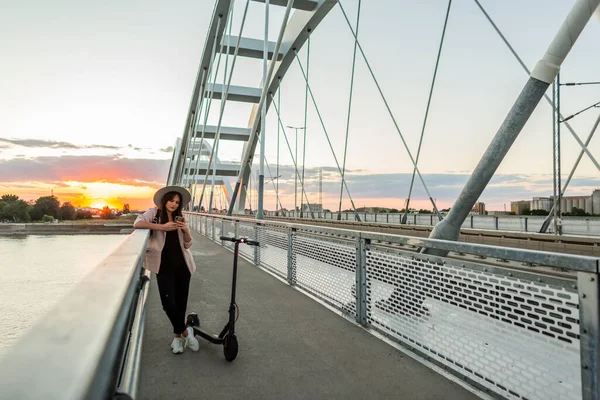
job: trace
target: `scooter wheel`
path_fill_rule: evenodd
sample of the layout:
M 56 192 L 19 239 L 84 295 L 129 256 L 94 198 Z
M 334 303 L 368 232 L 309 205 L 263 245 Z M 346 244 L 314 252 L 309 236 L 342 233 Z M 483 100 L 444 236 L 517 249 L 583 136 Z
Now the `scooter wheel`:
M 200 322 L 197 314 L 195 313 L 190 313 L 187 317 L 186 322 L 186 326 L 190 326 L 195 327 L 193 326 L 200 327 Z
M 238 343 L 236 335 L 227 335 L 224 339 L 223 346 L 224 356 L 227 361 L 233 361 L 237 357 L 238 351 Z

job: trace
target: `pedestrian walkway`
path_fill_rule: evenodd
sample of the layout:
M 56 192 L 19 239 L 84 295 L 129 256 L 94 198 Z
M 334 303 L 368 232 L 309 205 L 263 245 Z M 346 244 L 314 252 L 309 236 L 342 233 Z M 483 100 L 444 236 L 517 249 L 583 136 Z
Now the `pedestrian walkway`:
M 476 395 L 418 362 L 307 296 L 240 258 L 239 263 L 237 302 L 241 312 L 235 328 L 239 343 L 239 355 L 231 364 L 224 359 L 222 347 L 200 339 L 200 350 L 195 353 L 188 350 L 180 355 L 172 354 L 170 346 L 172 339 L 170 324 L 161 307 L 156 282 L 153 276 L 148 301 L 140 376 L 139 399 L 359 399 L 430 399 L 461 400 L 478 399 Z M 193 231 L 193 252 L 198 269 L 192 278 L 188 312 L 194 311 L 198 313 L 204 329 L 218 333 L 226 323 L 231 284 L 233 253 Z

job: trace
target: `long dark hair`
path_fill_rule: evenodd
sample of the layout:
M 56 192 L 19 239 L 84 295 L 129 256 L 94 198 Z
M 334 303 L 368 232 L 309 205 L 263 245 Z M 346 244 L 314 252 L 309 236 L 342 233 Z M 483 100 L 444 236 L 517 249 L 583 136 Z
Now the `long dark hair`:
M 172 214 L 173 220 L 177 216 L 182 216 L 182 197 L 177 191 L 173 191 L 165 194 L 162 198 L 156 214 L 154 218 L 153 223 L 159 224 L 168 222 L 168 216 L 166 208 L 166 204 L 169 200 L 173 200 L 175 196 L 178 196 L 180 200 L 180 203 L 178 207 Z M 152 236 L 153 231 L 151 231 Z

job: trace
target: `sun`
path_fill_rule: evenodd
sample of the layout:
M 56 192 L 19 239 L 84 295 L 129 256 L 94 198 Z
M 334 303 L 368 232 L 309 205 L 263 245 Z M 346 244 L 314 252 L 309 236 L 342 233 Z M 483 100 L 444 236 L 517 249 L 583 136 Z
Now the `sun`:
M 104 202 L 95 201 L 91 203 L 89 207 L 92 208 L 98 209 L 102 209 L 106 206 L 109 206 L 110 209 L 110 205 Z

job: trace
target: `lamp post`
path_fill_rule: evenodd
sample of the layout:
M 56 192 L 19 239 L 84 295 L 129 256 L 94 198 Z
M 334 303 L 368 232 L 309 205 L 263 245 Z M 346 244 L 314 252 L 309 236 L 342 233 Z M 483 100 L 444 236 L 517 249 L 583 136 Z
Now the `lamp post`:
M 561 104 L 560 91 L 560 87 L 565 86 L 573 86 L 596 85 L 600 84 L 598 81 L 592 82 L 574 82 L 560 83 L 560 74 L 558 74 L 553 89 L 553 113 L 554 171 L 554 194 L 552 207 L 549 214 L 543 223 L 539 231 L 541 233 L 545 233 L 553 220 L 555 234 L 562 234 L 562 225 L 560 221 L 562 218 L 562 197 L 563 187 L 561 183 L 560 169 L 560 132 L 561 124 L 568 121 L 584 112 L 593 108 L 600 108 L 600 101 L 566 117 L 561 120 L 560 106 Z M 567 185 L 577 165 L 577 162 L 567 181 Z
M 275 216 L 278 216 L 278 206 L 279 204 L 278 191 L 276 191 L 276 203 Z M 264 183 L 269 183 L 277 179 L 278 180 L 281 176 L 282 175 L 277 175 L 279 176 L 273 177 Z
M 294 215 L 296 215 L 297 205 L 297 187 L 298 165 L 298 159 L 297 155 L 298 149 L 298 130 L 305 130 L 306 127 L 301 127 L 287 126 L 287 127 L 295 130 L 295 153 L 294 157 L 295 161 L 295 167 L 296 171 L 295 176 L 295 185 L 294 206 Z

